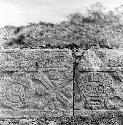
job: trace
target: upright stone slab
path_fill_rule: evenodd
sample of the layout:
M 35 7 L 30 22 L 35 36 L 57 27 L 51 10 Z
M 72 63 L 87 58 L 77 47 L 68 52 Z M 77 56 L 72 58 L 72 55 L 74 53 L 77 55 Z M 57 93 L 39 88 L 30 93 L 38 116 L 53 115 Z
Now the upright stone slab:
M 6 118 L 10 117 L 15 118 L 15 117 L 19 118 L 24 117 L 42 117 L 40 116 L 49 117 L 59 117 L 65 115 L 71 116 L 73 113 L 73 78 L 73 59 L 70 50 L 48 49 L 41 50 L 36 49 L 28 50 L 22 50 L 18 49 L 20 50 L 1 50 L 0 55 L 0 111 L 1 117 L 6 117 Z
M 82 53 L 81 58 L 79 56 L 78 59 L 79 60 L 76 64 L 75 76 L 74 81 L 74 90 L 75 94 L 74 99 L 74 113 L 76 117 L 76 119 L 83 118 L 81 119 L 86 119 L 85 122 L 89 124 L 108 124 L 108 121 L 112 120 L 114 122 L 110 122 L 110 125 L 115 124 L 121 124 L 123 116 L 122 112 L 123 108 L 123 75 L 122 71 L 123 67 L 123 52 L 118 50 L 100 49 L 96 49 L 92 48 Z M 107 120 L 107 123 L 104 123 L 105 119 Z M 113 116 L 117 116 L 114 119 Z M 103 117 L 103 116 L 108 116 L 104 118 Z M 77 124 L 79 124 L 78 121 Z

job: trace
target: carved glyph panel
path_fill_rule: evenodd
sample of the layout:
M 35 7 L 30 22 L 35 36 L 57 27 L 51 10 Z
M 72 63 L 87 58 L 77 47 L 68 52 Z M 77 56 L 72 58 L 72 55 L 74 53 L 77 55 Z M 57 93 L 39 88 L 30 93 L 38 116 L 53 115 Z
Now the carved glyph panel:
M 86 73 L 80 73 L 75 86 L 76 93 L 75 96 L 76 103 L 75 105 L 77 109 L 82 109 L 95 110 L 108 109 L 108 107 L 107 103 L 108 99 L 114 95 L 115 94 L 111 91 L 112 83 L 113 85 L 113 80 L 110 75 L 106 73 L 96 72 L 88 72 Z
M 52 111 L 56 110 L 58 111 L 62 110 L 67 111 L 69 109 L 70 113 L 73 108 L 73 60 L 71 56 L 69 51 L 65 50 L 37 50 L 22 51 L 18 51 L 13 50 L 13 51 L 8 50 L 10 51 L 1 52 L 0 54 L 1 58 L 0 73 L 0 107 L 1 111 L 10 111 L 8 110 L 15 111 L 19 111 L 17 112 L 28 110 L 26 111 L 35 110 L 38 112 L 41 111 Z
M 8 50 L 0 51 L 0 70 L 3 71 L 17 71 L 21 70 L 26 71 L 36 71 L 38 67 L 39 68 L 56 68 L 68 69 L 72 70 L 73 60 L 70 50 L 61 50 L 57 49 L 51 50 L 52 49 L 37 50 L 33 49 L 31 50 Z
M 122 110 L 123 108 L 123 74 L 122 69 L 123 65 L 123 52 L 119 50 L 98 49 L 97 49 L 90 49 L 86 51 L 85 52 L 81 57 L 81 58 L 78 62 L 75 72 L 75 82 L 74 86 L 75 92 L 75 106 L 74 104 L 75 109 L 80 110 L 80 109 L 91 110 Z

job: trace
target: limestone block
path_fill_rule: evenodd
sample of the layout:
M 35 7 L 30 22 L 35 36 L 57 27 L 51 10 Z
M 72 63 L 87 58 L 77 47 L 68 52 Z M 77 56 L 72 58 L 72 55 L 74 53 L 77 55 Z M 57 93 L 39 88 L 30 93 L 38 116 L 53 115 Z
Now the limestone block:
M 79 62 L 78 67 L 79 71 L 116 71 L 118 70 L 122 71 L 123 69 L 123 51 L 119 50 L 102 49 L 90 49 L 86 51 L 85 51 L 83 55 L 82 56 L 81 60 Z
M 78 110 L 83 110 L 81 109 L 90 110 L 123 110 L 123 75 L 122 71 L 123 65 L 123 52 L 119 50 L 99 49 L 90 49 L 84 52 L 84 53 L 79 60 L 77 65 L 76 66 L 74 82 L 74 89 L 75 93 L 74 100 L 74 108 Z
M 104 109 L 106 110 L 112 107 L 108 107 L 108 100 L 114 96 L 114 91 L 112 91 L 114 83 L 112 78 L 109 74 L 100 72 L 87 72 L 85 73 L 80 73 L 76 82 L 74 86 L 75 92 L 75 109 L 79 109 L 92 110 L 100 110 Z
M 25 112 L 29 115 L 28 111 L 37 112 L 36 116 L 40 115 L 39 111 L 57 111 L 64 110 L 64 111 L 68 110 L 68 115 L 73 109 L 73 59 L 69 51 L 67 50 L 61 50 L 58 49 L 54 50 L 7 50 L 3 52 L 1 50 L 0 55 L 0 63 L 1 61 L 0 68 L 0 105 L 1 115 L 5 115 L 6 116 L 7 114 L 17 116 L 14 114 L 18 114 L 20 116 Z M 8 112 L 9 110 L 9 113 L 5 113 Z
M 63 50 L 55 49 L 51 50 L 47 49 L 42 50 L 38 49 L 26 50 L 20 50 L 16 49 L 18 50 L 6 50 L 0 51 L 0 71 L 20 71 L 18 70 L 25 71 L 36 71 L 38 67 L 39 68 L 58 68 L 67 69 L 71 69 L 72 67 L 71 68 L 73 61 L 72 56 L 69 51 L 71 50 Z

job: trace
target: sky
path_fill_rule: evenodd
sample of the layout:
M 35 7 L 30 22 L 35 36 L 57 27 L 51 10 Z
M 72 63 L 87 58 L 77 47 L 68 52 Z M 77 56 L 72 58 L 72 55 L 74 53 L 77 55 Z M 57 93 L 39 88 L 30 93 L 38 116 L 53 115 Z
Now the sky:
M 113 9 L 113 8 L 122 4 L 123 4 L 123 0 L 0 0 L 0 27 L 3 27 L 7 25 L 15 25 L 13 26 L 28 25 L 26 24 L 35 22 L 36 23 L 40 21 L 50 22 L 54 23 L 58 23 L 61 21 L 65 20 L 67 16 L 68 15 L 74 12 L 80 12 L 84 13 L 87 7 L 89 7 L 89 5 L 94 3 L 97 2 L 101 2 L 106 8 Z

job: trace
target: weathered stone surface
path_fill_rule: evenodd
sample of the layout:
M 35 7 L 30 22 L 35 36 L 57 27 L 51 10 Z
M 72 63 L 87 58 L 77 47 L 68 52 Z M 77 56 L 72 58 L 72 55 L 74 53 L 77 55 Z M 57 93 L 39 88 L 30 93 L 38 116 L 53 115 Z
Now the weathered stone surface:
M 78 77 L 77 81 L 75 85 L 75 109 L 98 110 L 107 109 L 112 108 L 108 106 L 108 101 L 113 95 L 114 97 L 114 92 L 112 91 L 113 85 L 113 80 L 109 74 L 100 72 L 88 72 L 84 73 L 80 73 Z
M 87 119 L 95 119 L 95 114 L 102 114 L 101 119 L 103 115 L 102 111 L 109 112 L 109 113 L 114 111 L 117 113 L 123 110 L 123 76 L 122 72 L 123 66 L 123 52 L 118 50 L 96 49 L 93 48 L 86 51 L 83 51 L 75 57 L 75 53 L 72 58 L 72 53 L 68 50 L 64 50 L 56 49 L 50 50 L 46 49 L 42 50 L 38 49 L 34 50 L 5 50 L 0 52 L 0 112 L 0 116 L 6 118 L 13 118 L 17 119 L 23 117 L 29 118 L 30 117 L 45 117 L 49 118 L 58 116 L 57 120 L 57 124 L 68 124 L 72 120 L 72 124 L 87 124 L 84 122 L 76 122 L 76 118 L 78 121 L 79 117 L 83 118 L 85 114 L 89 114 Z M 96 121 L 90 120 L 88 124 L 96 125 Z M 50 122 L 56 124 L 56 120 L 53 120 L 43 124 L 49 124 Z M 122 125 L 123 122 L 119 121 L 119 123 L 114 124 Z M 62 120 L 64 116 L 66 120 L 60 121 L 60 117 Z M 77 112 L 85 112 L 82 114 L 77 114 Z M 103 121 L 98 124 L 103 125 Z M 73 118 L 75 115 L 75 119 Z M 108 124 L 106 121 L 106 125 Z
M 55 116 L 57 117 L 52 116 L 48 117 L 46 116 L 42 116 L 44 117 L 32 117 L 24 118 L 26 117 L 20 118 L 0 118 L 0 124 L 3 125 L 74 125 L 73 119 L 72 115 L 71 117 L 65 116 L 59 116 L 61 117 Z
M 115 71 L 119 70 L 122 71 L 123 69 L 123 51 L 121 50 L 100 49 L 92 49 L 94 48 L 90 49 L 86 51 L 82 54 L 82 57 L 80 61 L 79 62 L 78 67 L 79 71 Z
M 74 98 L 75 100 L 74 108 L 78 110 L 83 110 L 81 109 L 90 110 L 122 110 L 123 108 L 123 76 L 122 72 L 123 62 L 123 52 L 118 50 L 97 49 L 91 49 L 86 51 L 85 51 L 80 60 L 76 66 L 75 75 L 75 82 L 74 86 L 75 94 Z
M 63 50 L 55 49 L 51 50 L 47 49 L 41 50 L 42 49 L 26 50 L 20 50 L 16 49 L 18 50 L 4 50 L 0 52 L 0 70 L 3 71 L 20 71 L 18 70 L 25 71 L 36 71 L 38 67 L 39 68 L 58 68 L 67 69 L 71 69 L 72 67 L 71 68 L 73 61 L 72 56 L 70 50 Z
M 74 124 L 79 125 L 122 125 L 123 123 L 123 113 L 119 111 L 96 111 L 82 110 L 80 111 L 75 111 Z
M 61 110 L 68 111 L 68 114 L 72 114 L 70 113 L 73 107 L 73 59 L 70 53 L 70 51 L 66 50 L 61 50 L 55 49 L 57 50 L 9 50 L 1 51 L 0 54 L 0 64 L 1 62 L 0 69 L 0 107 L 2 116 L 7 113 L 4 112 L 9 111 L 8 115 L 9 114 L 19 114 L 20 111 L 24 113 L 26 109 L 27 111 L 27 116 L 28 114 L 29 116 L 28 111 L 32 111 L 37 112 L 38 116 L 40 111 L 52 111 L 56 110 L 60 111 Z M 16 110 L 19 113 L 15 113 Z

